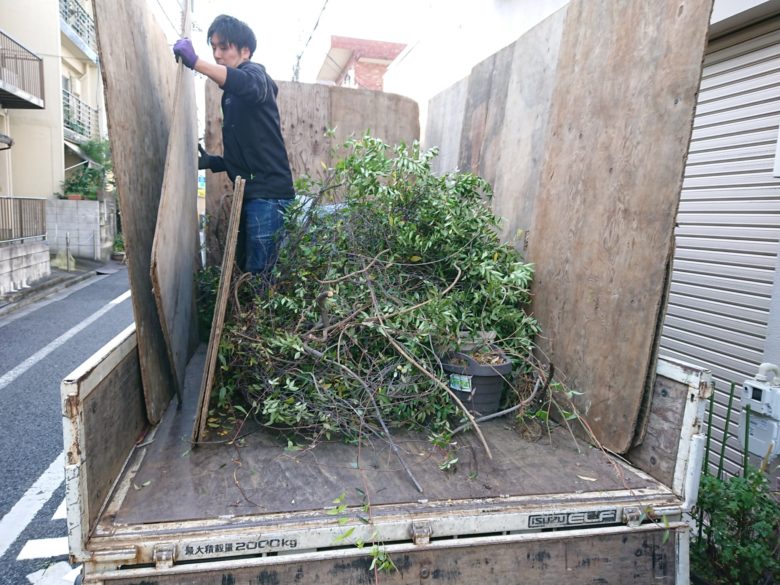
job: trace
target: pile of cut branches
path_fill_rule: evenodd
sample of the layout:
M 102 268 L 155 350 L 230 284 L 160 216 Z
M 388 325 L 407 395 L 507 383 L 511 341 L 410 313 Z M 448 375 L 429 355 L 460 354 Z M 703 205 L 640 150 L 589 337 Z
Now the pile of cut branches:
M 490 187 L 482 178 L 464 172 L 435 176 L 430 165 L 437 151 L 421 151 L 418 144 L 390 147 L 378 139 L 367 136 L 347 144 L 348 153 L 321 183 L 307 183 L 309 197 L 300 198 L 287 215 L 287 236 L 271 281 L 245 275 L 237 281 L 234 306 L 220 344 L 221 369 L 216 386 L 220 405 L 253 413 L 263 425 L 298 432 L 311 439 L 336 436 L 354 440 L 366 433 L 389 438 L 389 429 L 401 427 L 440 433 L 472 419 L 448 388 L 440 360 L 444 351 L 456 349 L 462 336 L 494 331 L 494 343 L 513 360 L 516 372 L 527 372 L 537 323 L 525 312 L 533 270 L 510 245 L 501 244 L 497 236 L 498 220 L 489 208 Z M 518 402 L 519 388 L 510 381 L 506 407 Z

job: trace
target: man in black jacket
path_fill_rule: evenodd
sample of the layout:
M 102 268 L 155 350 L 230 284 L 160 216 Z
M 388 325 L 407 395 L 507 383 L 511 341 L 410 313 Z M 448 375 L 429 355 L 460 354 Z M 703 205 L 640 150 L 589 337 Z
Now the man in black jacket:
M 209 77 L 223 89 L 222 105 L 223 121 L 223 156 L 210 155 L 200 148 L 199 168 L 219 172 L 226 172 L 233 182 L 238 175 L 246 180 L 239 243 L 245 256 L 244 271 L 262 273 L 270 270 L 275 260 L 284 225 L 284 211 L 294 197 L 292 178 L 282 133 L 276 99 L 278 88 L 263 66 L 250 60 L 257 46 L 255 33 L 243 22 L 226 14 L 216 18 L 209 28 L 207 35 L 216 63 L 210 63 L 198 58 L 189 39 L 181 39 L 174 44 L 174 54 L 188 67 Z

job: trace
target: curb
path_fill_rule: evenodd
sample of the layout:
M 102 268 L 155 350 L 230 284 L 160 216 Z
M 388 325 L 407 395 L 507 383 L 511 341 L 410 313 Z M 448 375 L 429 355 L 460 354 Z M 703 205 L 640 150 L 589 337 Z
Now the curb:
M 43 299 L 58 292 L 96 275 L 96 270 L 91 270 L 86 272 L 70 275 L 64 275 L 32 288 L 26 291 L 15 293 L 5 305 L 0 305 L 0 317 L 6 316 L 28 305 Z

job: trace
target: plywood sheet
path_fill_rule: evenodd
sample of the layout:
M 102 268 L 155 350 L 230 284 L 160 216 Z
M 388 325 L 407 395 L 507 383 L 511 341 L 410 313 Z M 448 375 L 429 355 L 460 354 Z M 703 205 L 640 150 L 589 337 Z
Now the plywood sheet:
M 482 156 L 496 165 L 493 183 L 493 211 L 502 218 L 501 235 L 503 241 L 511 241 L 520 251 L 525 251 L 540 180 L 542 163 L 547 142 L 547 130 L 559 50 L 567 9 L 563 8 L 518 39 L 511 47 L 513 51 L 504 110 L 496 112 L 501 122 L 496 155 Z M 493 145 L 495 140 L 491 136 L 486 143 Z
M 203 365 L 211 358 L 202 347 L 190 361 L 182 410 L 169 409 L 156 432 L 155 441 L 148 445 L 133 482 L 138 486 L 152 479 L 155 490 L 129 490 L 120 506 L 111 506 L 116 512 L 100 530 L 112 532 L 111 521 L 122 525 L 271 513 L 309 513 L 332 505 L 332 499 L 349 488 L 349 504 L 359 504 L 350 486 L 361 486 L 375 506 L 408 504 L 421 514 L 418 504 L 421 495 L 407 477 L 389 446 L 381 440 L 365 440 L 360 449 L 340 441 L 323 441 L 299 451 L 287 450 L 287 437 L 249 421 L 241 427 L 242 443 L 239 462 L 232 446 L 224 444 L 234 435 L 210 438 L 196 449 L 189 450 L 190 429 L 200 407 Z M 548 502 L 556 495 L 566 498 L 567 505 L 577 505 L 577 493 L 585 501 L 594 499 L 592 492 L 615 492 L 605 500 L 614 502 L 622 497 L 635 506 L 641 490 L 659 488 L 657 482 L 628 468 L 618 467 L 610 456 L 581 442 L 577 446 L 565 428 L 557 428 L 539 438 L 540 429 L 516 428 L 505 418 L 480 424 L 495 457 L 488 461 L 477 436 L 471 432 L 457 435 L 457 468 L 443 472 L 438 466 L 445 454 L 432 445 L 425 434 L 398 430 L 393 437 L 424 491 L 434 510 L 444 502 L 462 502 L 464 507 L 479 505 L 468 501 L 473 498 L 531 497 L 535 503 Z M 398 514 L 398 508 L 390 507 L 387 513 Z M 171 457 L 171 453 L 186 453 L 185 457 Z
M 667 261 L 672 250 L 673 232 L 712 2 L 700 0 L 670 3 L 638 2 L 627 0 L 578 0 L 569 5 L 561 44 L 540 185 L 530 237 L 529 254 L 537 269 L 534 290 L 534 310 L 544 333 L 541 346 L 571 387 L 584 392 L 580 405 L 601 444 L 623 454 L 631 445 L 642 400 L 652 373 L 654 339 L 663 304 Z
M 477 173 L 493 186 L 497 179 L 497 171 L 503 158 L 502 137 L 509 130 L 505 124 L 505 118 L 508 96 L 508 90 L 515 53 L 513 45 L 503 49 L 494 55 L 491 72 L 483 141 L 480 149 Z
M 120 473 L 128 456 L 146 428 L 146 424 L 137 349 L 133 348 L 82 400 L 84 435 L 84 443 L 81 447 L 85 455 L 84 472 L 88 482 L 86 508 L 88 516 L 89 530 L 94 528 L 103 505 L 110 494 L 114 482 Z
M 350 137 L 360 138 L 367 130 L 390 144 L 419 140 L 419 109 L 417 103 L 406 97 L 380 92 L 292 82 L 277 82 L 279 87 L 278 102 L 282 130 L 294 179 L 307 175 L 317 178 L 322 177 L 323 165 L 330 167 L 334 162 L 333 150 L 338 148 Z M 227 208 L 224 197 L 232 191 L 226 174 L 206 172 L 207 238 L 207 264 L 220 265 L 227 228 Z M 222 154 L 221 117 L 220 102 L 222 91 L 210 81 L 206 86 L 206 125 L 205 148 L 212 154 Z M 333 136 L 325 137 L 325 129 L 335 130 Z M 338 152 L 335 157 L 341 157 L 344 152 Z
M 230 212 L 230 202 L 233 186 L 226 173 L 214 173 L 206 170 L 206 265 L 211 266 L 217 266 L 221 264 L 224 251 L 224 245 Z M 208 79 L 205 83 L 205 103 L 206 115 L 205 134 L 203 142 L 204 147 L 210 154 L 219 155 L 223 154 L 221 97 L 223 92 L 216 83 Z
M 666 485 L 671 486 L 673 482 L 683 420 L 689 389 L 688 385 L 662 376 L 657 376 L 655 380 L 649 408 L 648 424 L 642 445 L 630 449 L 628 457 L 632 463 Z
M 211 392 L 216 371 L 219 345 L 222 333 L 227 305 L 232 279 L 238 233 L 244 194 L 245 180 L 240 177 L 236 177 L 234 191 L 231 200 L 231 210 L 229 218 L 225 249 L 208 345 L 206 361 L 201 380 L 194 425 L 191 433 L 193 442 L 197 443 L 204 438 L 206 430 L 206 423 Z
M 482 149 L 485 138 L 492 74 L 497 57 L 495 53 L 476 65 L 472 70 L 468 78 L 468 84 L 460 142 L 458 168 L 464 171 L 477 172 L 480 166 Z
M 423 142 L 425 148 L 439 147 L 439 154 L 432 162 L 432 167 L 435 173 L 441 174 L 454 171 L 458 168 L 460 152 L 460 139 L 463 123 L 468 85 L 468 76 L 431 99 L 428 108 L 426 122 L 426 130 Z
M 198 238 L 197 197 L 197 114 L 193 73 L 182 64 L 178 64 L 174 99 L 174 110 L 167 152 L 164 179 L 152 251 L 151 275 L 155 300 L 160 318 L 172 371 L 174 388 L 180 399 L 185 370 L 189 359 L 193 336 L 197 330 L 194 277 L 198 266 L 196 253 Z M 188 12 L 182 36 L 189 36 L 190 21 Z
M 122 0 L 93 0 L 95 15 L 115 179 L 119 196 L 134 314 L 139 338 L 139 356 L 148 420 L 154 424 L 159 421 L 174 391 L 171 369 L 161 324 L 153 296 L 150 271 L 152 246 L 160 199 L 168 141 L 171 124 L 176 65 L 166 40 L 145 2 L 126 2 Z
M 338 147 L 352 136 L 359 138 L 367 131 L 389 144 L 394 145 L 402 142 L 409 143 L 420 138 L 419 107 L 414 100 L 399 95 L 375 91 L 336 87 L 330 87 L 330 111 L 331 115 L 330 126 L 335 129 L 333 144 Z
M 291 82 L 279 82 L 278 104 L 283 134 L 292 172 L 294 179 L 306 175 L 313 177 L 322 177 L 324 168 L 331 165 L 331 150 L 333 143 L 331 138 L 326 137 L 326 131 L 330 129 L 331 120 L 330 103 L 330 89 L 323 85 L 309 85 Z

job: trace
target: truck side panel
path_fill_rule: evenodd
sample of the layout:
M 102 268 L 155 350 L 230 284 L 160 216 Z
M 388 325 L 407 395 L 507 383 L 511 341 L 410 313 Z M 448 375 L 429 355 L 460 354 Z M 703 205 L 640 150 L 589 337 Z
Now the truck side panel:
M 243 566 L 229 562 L 174 567 L 170 572 L 144 575 L 154 569 L 115 572 L 101 576 L 105 585 L 139 585 L 152 582 L 156 585 L 171 585 L 185 582 L 192 585 L 316 583 L 320 585 L 351 585 L 380 583 L 388 585 L 439 583 L 450 585 L 485 583 L 492 585 L 516 585 L 521 582 L 539 585 L 556 585 L 581 583 L 651 585 L 670 585 L 676 582 L 675 527 L 652 527 L 635 531 L 625 528 L 604 529 L 598 534 L 588 531 L 570 531 L 567 537 L 560 533 L 545 533 L 529 536 L 501 536 L 472 539 L 432 542 L 428 547 L 388 546 L 385 550 L 398 570 L 377 574 L 371 569 L 372 559 L 367 546 L 362 552 L 354 548 L 330 551 L 325 555 L 298 560 L 294 555 L 265 558 L 263 566 L 251 566 L 251 559 L 244 560 Z
M 643 441 L 629 452 L 628 458 L 633 464 L 672 489 L 679 497 L 687 498 L 693 494 L 684 494 L 684 484 L 691 465 L 691 445 L 693 438 L 701 434 L 705 404 L 712 391 L 711 372 L 668 357 L 658 361 L 657 371 L 650 404 L 647 429 Z M 698 475 L 699 467 L 690 471 Z
M 66 378 L 62 384 L 65 447 L 67 456 L 66 473 L 69 494 L 78 495 L 79 502 L 74 502 L 75 507 L 68 506 L 68 521 L 72 552 L 82 550 L 123 467 L 134 446 L 147 427 L 139 361 L 134 326 L 130 326 L 108 343 L 105 347 Z

